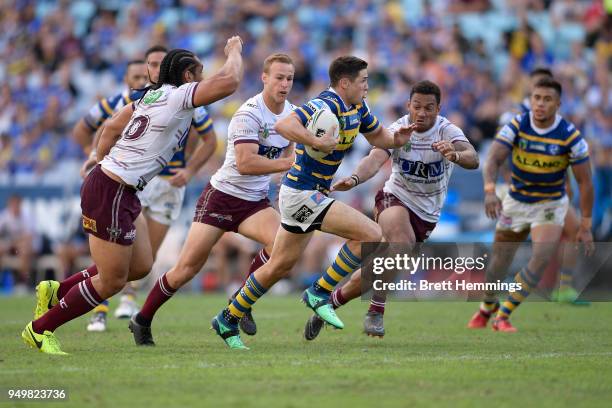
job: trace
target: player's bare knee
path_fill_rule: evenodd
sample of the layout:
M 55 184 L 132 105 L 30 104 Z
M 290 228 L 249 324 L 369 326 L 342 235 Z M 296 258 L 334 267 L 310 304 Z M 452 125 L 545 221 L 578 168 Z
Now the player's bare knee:
M 100 282 L 103 288 L 103 293 L 103 297 L 109 297 L 120 292 L 125 286 L 127 282 L 127 274 L 123 274 L 120 276 L 104 274 L 100 276 Z
M 382 231 L 379 225 L 373 222 L 371 222 L 364 226 L 362 233 L 362 242 L 378 242 L 382 241 L 383 237 Z

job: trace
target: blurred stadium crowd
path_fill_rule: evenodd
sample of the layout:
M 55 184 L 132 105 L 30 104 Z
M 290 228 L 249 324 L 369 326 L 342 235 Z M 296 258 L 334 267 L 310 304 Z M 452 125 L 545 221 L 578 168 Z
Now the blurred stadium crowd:
M 231 115 L 244 100 L 260 91 L 261 64 L 266 55 L 279 50 L 290 54 L 296 63 L 296 75 L 290 100 L 298 105 L 327 87 L 327 69 L 332 58 L 344 54 L 354 54 L 369 61 L 369 103 L 374 112 L 388 125 L 403 113 L 412 83 L 427 78 L 439 83 L 443 91 L 442 114 L 461 127 L 483 156 L 496 130 L 500 115 L 516 107 L 526 95 L 529 71 L 537 67 L 550 67 L 564 87 L 561 112 L 581 129 L 591 146 L 596 192 L 595 226 L 596 239 L 609 240 L 611 232 L 612 159 L 612 2 L 608 0 L 301 0 L 139 0 L 72 0 L 5 0 L 0 3 L 0 203 L 6 207 L 0 227 L 4 242 L 15 228 L 14 205 L 7 204 L 9 197 L 27 187 L 39 191 L 24 202 L 25 209 L 46 219 L 33 221 L 34 214 L 25 217 L 23 229 L 33 236 L 49 230 L 27 252 L 56 252 L 68 243 L 83 244 L 77 222 L 66 221 L 78 216 L 78 169 L 85 156 L 70 137 L 72 127 L 99 98 L 123 91 L 122 78 L 127 61 L 141 57 L 149 46 L 157 44 L 194 50 L 205 63 L 205 73 L 215 70 L 223 59 L 223 46 L 227 37 L 239 33 L 245 41 L 246 76 L 237 94 L 209 108 L 219 140 L 218 152 L 190 187 L 196 197 L 206 180 L 223 161 L 225 132 Z M 478 240 L 482 231 L 493 226 L 483 218 L 479 175 L 455 172 L 446 213 L 436 233 L 443 238 L 450 236 Z M 386 178 L 382 175 L 342 198 L 369 213 L 375 192 Z M 364 139 L 356 145 L 340 172 L 350 172 L 368 149 Z M 45 204 L 31 204 L 40 198 L 55 188 L 62 192 L 61 209 L 55 210 Z M 191 216 L 194 201 L 186 200 L 184 229 Z M 242 251 L 244 241 L 229 244 L 227 251 Z M 302 265 L 302 269 L 317 271 L 318 265 Z M 0 255 L 15 244 L 0 245 Z M 58 232 L 53 223 L 71 231 Z

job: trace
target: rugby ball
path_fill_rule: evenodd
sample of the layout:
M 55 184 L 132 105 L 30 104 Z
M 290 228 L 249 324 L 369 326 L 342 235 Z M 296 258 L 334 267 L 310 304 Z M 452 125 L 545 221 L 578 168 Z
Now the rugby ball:
M 308 122 L 306 127 L 315 137 L 322 137 L 327 131 L 333 127 L 335 127 L 334 137 L 338 139 L 339 131 L 339 123 L 337 118 L 329 109 L 321 109 L 316 111 Z M 310 146 L 306 145 L 305 148 L 308 155 L 313 158 L 320 159 L 330 154 L 318 150 Z

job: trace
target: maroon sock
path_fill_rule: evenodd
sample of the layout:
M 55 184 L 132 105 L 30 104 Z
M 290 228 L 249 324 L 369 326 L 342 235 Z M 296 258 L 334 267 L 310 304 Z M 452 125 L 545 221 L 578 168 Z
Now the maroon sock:
M 332 292 L 331 297 L 331 302 L 334 309 L 336 309 L 347 303 L 349 300 L 346 299 L 342 294 L 341 288 L 337 288 Z
M 265 248 L 262 248 L 254 258 L 250 266 L 247 277 L 246 278 L 249 276 L 267 262 L 269 258 L 269 256 L 265 250 Z
M 385 308 L 385 300 L 378 300 L 372 297 L 368 311 L 369 312 L 375 312 L 379 313 L 384 314 Z
M 58 300 L 64 298 L 68 292 L 73 286 L 86 279 L 94 276 L 98 274 L 98 271 L 96 265 L 93 265 L 84 270 L 74 274 L 61 282 L 58 291 L 57 296 Z
M 64 297 L 60 299 L 59 303 L 37 320 L 33 322 L 33 330 L 37 333 L 41 334 L 46 330 L 53 332 L 55 329 L 69 321 L 74 319 L 90 311 L 103 301 L 94 288 L 90 278 L 87 279 L 73 286 Z
M 163 274 L 158 280 L 148 295 L 142 308 L 138 314 L 138 320 L 141 324 L 146 323 L 150 324 L 157 310 L 169 299 L 173 296 L 176 291 L 176 289 L 171 288 L 166 278 L 166 274 Z

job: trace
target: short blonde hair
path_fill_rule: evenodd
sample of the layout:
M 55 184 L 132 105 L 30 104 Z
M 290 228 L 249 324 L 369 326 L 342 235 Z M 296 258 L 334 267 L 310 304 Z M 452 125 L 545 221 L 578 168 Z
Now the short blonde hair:
M 269 73 L 270 66 L 275 62 L 278 62 L 288 64 L 294 66 L 294 64 L 291 58 L 287 54 L 281 53 L 276 53 L 269 55 L 264 61 L 263 68 L 263 72 L 265 73 Z

